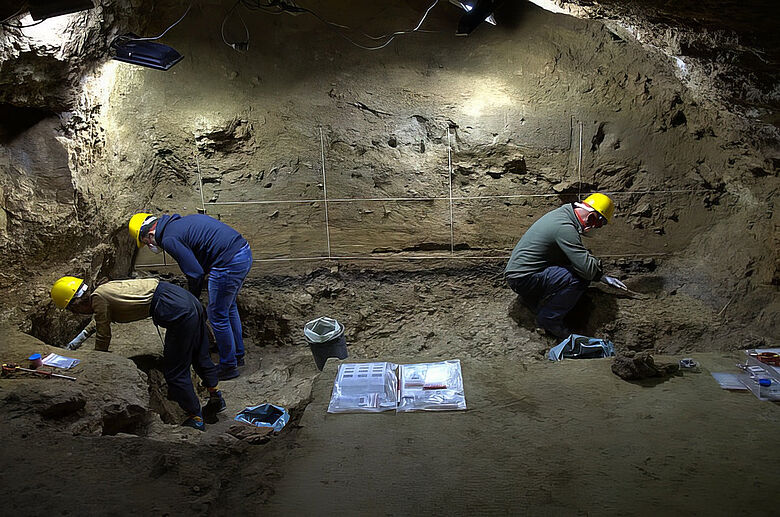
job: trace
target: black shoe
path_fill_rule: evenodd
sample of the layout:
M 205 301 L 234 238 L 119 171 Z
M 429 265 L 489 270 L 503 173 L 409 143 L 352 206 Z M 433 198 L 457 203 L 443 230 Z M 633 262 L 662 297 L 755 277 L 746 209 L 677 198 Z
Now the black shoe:
M 566 339 L 572 334 L 571 330 L 563 326 L 557 325 L 553 325 L 555 326 L 544 327 L 544 330 L 549 334 L 553 336 L 558 339 Z
M 210 395 L 208 402 L 204 405 L 203 410 L 203 415 L 214 415 L 218 413 L 223 412 L 226 408 L 226 403 L 222 395 L 221 391 L 216 391 Z
M 237 364 L 237 366 L 244 366 L 245 364 L 244 356 L 243 355 L 241 356 L 236 356 Z
M 234 367 L 224 367 L 220 366 L 218 373 L 218 379 L 222 381 L 232 379 L 238 377 L 240 373 L 237 367 L 233 366 Z

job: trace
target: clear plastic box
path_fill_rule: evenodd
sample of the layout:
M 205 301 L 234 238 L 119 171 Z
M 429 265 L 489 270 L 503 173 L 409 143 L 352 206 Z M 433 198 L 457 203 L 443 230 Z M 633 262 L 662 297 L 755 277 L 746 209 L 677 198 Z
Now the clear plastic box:
M 328 409 L 329 413 L 362 412 L 378 412 L 397 409 L 397 391 L 398 379 L 395 372 L 397 365 L 387 362 L 379 362 L 377 363 L 346 363 L 340 365 Z
M 349 363 L 340 365 L 328 409 L 328 413 L 367 412 L 376 412 L 395 410 L 399 412 L 418 411 L 466 410 L 466 406 L 460 360 L 450 360 L 441 362 L 398 365 L 389 362 L 373 363 Z

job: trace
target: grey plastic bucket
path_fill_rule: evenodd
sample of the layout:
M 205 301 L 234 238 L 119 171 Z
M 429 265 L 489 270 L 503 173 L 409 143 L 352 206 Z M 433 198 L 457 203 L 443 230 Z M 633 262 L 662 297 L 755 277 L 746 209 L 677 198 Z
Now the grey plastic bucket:
M 334 357 L 340 359 L 346 359 L 348 356 L 346 341 L 344 334 L 344 328 L 339 322 L 334 319 L 326 317 L 321 317 L 306 323 L 304 327 L 304 334 L 313 356 L 316 365 L 319 370 L 323 370 L 328 358 Z

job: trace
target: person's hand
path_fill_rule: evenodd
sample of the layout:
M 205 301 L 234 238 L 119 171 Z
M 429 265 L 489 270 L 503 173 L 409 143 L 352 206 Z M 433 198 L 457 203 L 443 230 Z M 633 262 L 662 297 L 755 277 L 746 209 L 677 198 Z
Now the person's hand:
M 619 280 L 613 277 L 609 276 L 603 276 L 601 280 L 606 284 L 613 287 L 619 288 L 619 289 L 628 291 L 627 286 Z
M 75 350 L 79 348 L 88 336 L 86 329 L 80 333 L 71 341 L 66 345 L 66 350 Z

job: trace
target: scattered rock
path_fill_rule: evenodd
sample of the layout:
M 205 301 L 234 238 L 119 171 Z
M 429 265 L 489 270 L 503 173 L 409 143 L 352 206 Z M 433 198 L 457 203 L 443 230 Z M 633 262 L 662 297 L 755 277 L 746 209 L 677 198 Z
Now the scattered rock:
M 664 364 L 656 364 L 650 352 L 643 351 L 635 354 L 623 354 L 619 355 L 615 358 L 611 367 L 613 373 L 625 380 L 639 380 L 648 378 L 669 376 L 675 374 L 679 369 L 679 365 L 674 363 Z
M 242 423 L 238 423 L 231 426 L 228 431 L 230 435 L 238 439 L 254 445 L 264 444 L 268 442 L 273 433 L 273 429 L 268 427 L 258 427 Z

